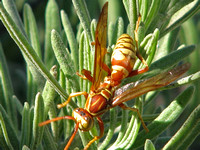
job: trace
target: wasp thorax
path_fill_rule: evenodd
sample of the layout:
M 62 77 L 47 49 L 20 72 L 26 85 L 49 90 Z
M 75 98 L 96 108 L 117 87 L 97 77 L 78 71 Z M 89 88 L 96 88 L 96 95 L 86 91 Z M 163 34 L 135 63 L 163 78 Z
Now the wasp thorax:
M 82 108 L 77 108 L 73 111 L 72 115 L 76 120 L 76 122 L 79 122 L 79 129 L 84 131 L 88 131 L 89 130 L 93 127 L 94 123 L 93 117 L 84 109 Z

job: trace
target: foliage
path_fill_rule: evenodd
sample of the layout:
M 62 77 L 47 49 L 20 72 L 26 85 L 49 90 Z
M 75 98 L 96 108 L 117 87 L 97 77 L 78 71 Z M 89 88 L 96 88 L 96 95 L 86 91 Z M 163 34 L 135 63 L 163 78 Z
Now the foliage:
M 50 0 L 46 3 L 45 14 L 45 31 L 41 32 L 41 26 L 37 27 L 38 23 L 29 4 L 21 4 L 17 0 L 15 5 L 14 0 L 3 0 L 0 3 L 0 19 L 10 35 L 19 48 L 25 60 L 27 66 L 26 71 L 27 77 L 21 76 L 26 82 L 26 87 L 21 83 L 18 85 L 26 95 L 26 102 L 22 104 L 23 100 L 19 100 L 15 93 L 14 85 L 16 81 L 12 82 L 4 54 L 2 45 L 0 45 L 0 61 L 1 81 L 0 92 L 1 96 L 0 103 L 0 148 L 5 149 L 63 149 L 71 135 L 74 127 L 74 123 L 67 120 L 52 123 L 50 129 L 49 126 L 39 127 L 38 124 L 42 121 L 60 116 L 71 115 L 72 109 L 78 107 L 84 107 L 85 101 L 84 97 L 80 97 L 74 98 L 67 107 L 60 110 L 56 109 L 56 104 L 65 101 L 70 93 L 80 91 L 89 91 L 91 83 L 81 79 L 76 75 L 76 71 L 81 72 L 82 68 L 93 71 L 93 64 L 94 48 L 91 44 L 94 40 L 94 35 L 97 21 L 95 19 L 91 20 L 93 14 L 100 14 L 96 10 L 100 2 L 94 1 L 72 0 L 73 6 L 70 2 Z M 129 102 L 128 105 L 138 108 L 142 111 L 145 122 L 148 122 L 149 133 L 145 133 L 143 129 L 139 132 L 140 122 L 135 114 L 116 108 L 110 110 L 109 114 L 103 115 L 103 119 L 105 124 L 105 136 L 99 142 L 92 145 L 90 149 L 96 149 L 98 144 L 98 149 L 126 149 L 139 148 L 143 145 L 145 149 L 187 149 L 193 142 L 200 133 L 200 124 L 199 120 L 200 116 L 199 93 L 200 86 L 197 80 L 200 76 L 199 67 L 199 38 L 198 29 L 193 20 L 182 24 L 198 12 L 200 5 L 200 0 L 127 0 L 119 1 L 109 0 L 108 45 L 108 53 L 106 56 L 106 63 L 110 66 L 110 57 L 112 50 L 117 38 L 126 30 L 132 37 L 139 11 L 143 19 L 138 31 L 140 51 L 150 66 L 150 71 L 160 72 L 171 68 L 179 63 L 183 63 L 187 59 L 192 65 L 191 74 L 158 91 L 150 92 L 143 96 Z M 70 148 L 80 147 L 81 148 L 88 143 L 92 135 L 99 135 L 99 130 L 97 125 L 89 132 L 79 132 Z M 122 84 L 130 83 L 141 78 L 146 78 L 151 74 L 147 74 L 124 80 Z M 189 86 L 185 89 L 181 88 L 168 91 L 161 92 L 161 90 L 170 89 L 195 82 L 194 86 Z M 166 103 L 161 104 L 165 109 L 158 107 L 158 94 L 161 95 Z M 23 6 L 23 22 L 19 16 L 16 6 Z M 141 63 L 138 59 L 134 68 L 143 68 Z M 197 44 L 196 51 L 194 45 L 184 46 L 179 44 Z M 61 8 L 66 5 L 66 10 L 59 10 L 59 5 Z M 5 50 L 13 48 L 11 43 Z M 174 97 L 178 91 L 180 94 L 175 98 Z M 73 14 L 74 10 L 77 14 L 78 18 Z M 6 44 L 1 35 L 1 41 Z M 83 142 L 77 142 L 80 137 Z M 187 115 L 179 117 L 182 113 Z M 41 33 L 46 33 L 42 37 Z M 122 8 L 122 2 L 125 9 Z M 80 24 L 77 23 L 79 18 Z

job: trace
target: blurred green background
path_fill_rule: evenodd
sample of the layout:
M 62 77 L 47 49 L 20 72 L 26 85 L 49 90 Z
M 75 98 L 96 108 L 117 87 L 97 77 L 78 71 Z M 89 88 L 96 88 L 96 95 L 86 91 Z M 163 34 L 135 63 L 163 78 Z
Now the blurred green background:
M 26 100 L 26 71 L 25 67 L 26 67 L 24 60 L 19 49 L 7 32 L 7 31 L 0 21 L 0 40 L 2 44 L 7 61 L 12 80 L 13 85 L 14 87 L 14 91 L 17 97 L 24 103 Z M 200 70 L 200 65 L 199 61 L 200 55 L 200 12 L 199 12 L 187 21 L 182 25 L 178 36 L 179 36 L 176 48 L 182 44 L 188 45 L 192 44 L 196 44 L 196 49 L 194 53 L 189 57 L 189 61 L 193 65 L 189 71 L 189 75 Z M 44 47 L 44 30 L 45 24 L 44 19 L 45 9 L 47 2 L 46 0 L 16 0 L 17 9 L 22 17 L 22 11 L 24 3 L 29 3 L 32 8 L 37 21 L 37 25 L 39 30 L 41 47 Z M 172 133 L 176 131 L 179 127 L 185 120 L 191 112 L 200 102 L 200 81 L 195 81 L 194 86 L 196 87 L 196 91 L 192 101 L 182 114 L 181 119 L 177 119 L 180 121 L 174 123 L 177 124 L 177 129 L 172 128 L 170 132 Z M 109 20 L 115 21 L 119 16 L 123 17 L 125 23 L 127 27 L 128 21 L 123 4 L 121 0 L 110 0 L 109 9 Z M 77 25 L 79 24 L 79 20 L 76 14 L 73 6 L 71 0 L 57 0 L 57 3 L 60 9 L 64 9 L 68 15 L 74 31 L 76 34 L 77 30 Z M 106 0 L 93 1 L 95 0 L 86 0 L 87 5 L 92 18 L 98 18 L 102 7 L 105 1 Z M 191 148 L 193 150 L 199 149 L 200 145 L 200 135 L 192 145 Z M 163 92 L 163 94 L 169 94 L 164 92 Z M 170 103 L 169 101 L 164 103 Z

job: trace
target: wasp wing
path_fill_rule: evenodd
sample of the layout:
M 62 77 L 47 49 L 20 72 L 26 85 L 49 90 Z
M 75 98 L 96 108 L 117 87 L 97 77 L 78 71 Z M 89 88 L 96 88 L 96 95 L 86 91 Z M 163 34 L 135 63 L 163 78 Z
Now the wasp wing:
M 118 95 L 119 93 L 117 95 L 119 96 L 114 97 L 112 103 L 112 107 L 116 106 L 122 103 L 132 99 L 140 96 L 150 91 L 152 91 L 167 85 L 176 80 L 177 79 L 189 69 L 190 65 L 191 64 L 187 63 L 176 67 L 171 70 L 167 72 L 164 72 L 155 76 L 140 82 L 139 83 L 134 85 L 129 85 L 131 86 L 135 86 L 131 88 L 122 93 L 123 94 Z
M 107 35 L 107 25 L 108 7 L 108 2 L 106 2 L 103 7 L 100 16 L 99 20 L 97 24 L 95 35 L 95 52 L 94 65 L 94 69 L 92 85 L 91 89 L 94 90 L 98 88 L 103 78 L 103 73 L 104 57 L 107 51 L 106 49 Z

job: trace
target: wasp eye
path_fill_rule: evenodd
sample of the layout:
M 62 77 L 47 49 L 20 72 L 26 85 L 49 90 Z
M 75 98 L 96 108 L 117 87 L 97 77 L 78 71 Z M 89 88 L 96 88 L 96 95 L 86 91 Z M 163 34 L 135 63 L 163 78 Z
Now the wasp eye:
M 93 117 L 88 112 L 82 108 L 78 108 L 74 110 L 72 114 L 73 117 L 75 118 L 76 122 L 79 122 L 79 129 L 84 131 L 88 131 L 89 130 L 93 127 L 94 123 Z
M 82 110 L 80 113 L 81 116 L 85 116 L 85 114 Z

